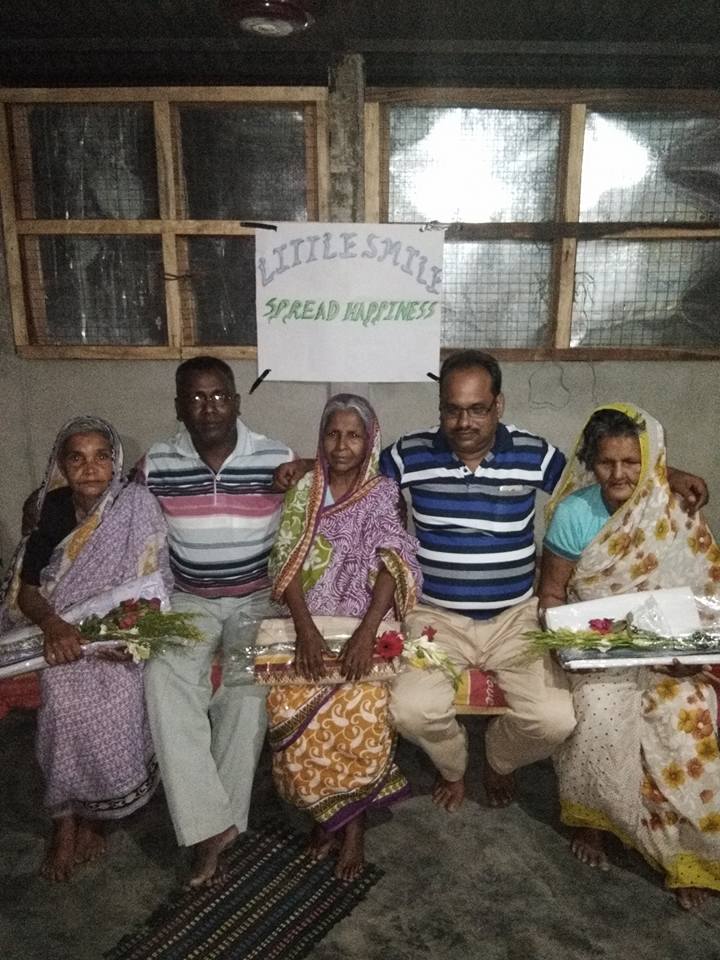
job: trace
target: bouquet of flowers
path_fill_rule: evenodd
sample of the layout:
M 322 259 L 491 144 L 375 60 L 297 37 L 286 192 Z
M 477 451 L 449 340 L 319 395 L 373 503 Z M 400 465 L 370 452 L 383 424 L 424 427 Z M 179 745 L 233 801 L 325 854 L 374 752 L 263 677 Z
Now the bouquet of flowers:
M 126 599 L 104 616 L 91 615 L 78 623 L 78 630 L 87 643 L 97 643 L 126 649 L 136 663 L 150 658 L 171 647 L 185 646 L 203 639 L 202 635 L 193 622 L 193 614 L 162 611 L 159 598 L 148 599 Z
M 199 641 L 202 637 L 190 614 L 162 611 L 160 599 L 126 599 L 111 607 L 112 600 L 99 605 L 96 600 L 64 612 L 63 617 L 76 625 L 85 646 L 84 653 L 107 649 L 126 648 L 135 662 L 147 659 L 170 647 L 183 646 Z M 3 635 L 0 645 L 0 679 L 19 675 L 50 666 L 43 656 L 44 636 L 37 626 L 30 624 L 15 628 Z M 101 615 L 90 612 L 93 608 L 107 611 Z
M 452 681 L 454 689 L 458 688 L 461 675 L 446 653 L 442 651 L 434 641 L 436 630 L 431 626 L 425 626 L 421 632 L 421 636 L 415 640 L 407 640 L 400 631 L 390 630 L 386 631 L 377 638 L 375 650 L 376 655 L 387 660 L 398 660 L 420 669 L 428 669 L 432 667 L 436 667 L 444 671 Z
M 532 659 L 553 651 L 561 651 L 566 649 L 596 651 L 606 653 L 619 648 L 637 652 L 670 651 L 682 653 L 720 653 L 720 635 L 697 630 L 685 636 L 669 637 L 639 627 L 633 623 L 632 614 L 622 619 L 598 618 L 589 620 L 587 630 L 575 630 L 564 628 L 529 631 L 524 635 L 528 641 L 528 656 Z

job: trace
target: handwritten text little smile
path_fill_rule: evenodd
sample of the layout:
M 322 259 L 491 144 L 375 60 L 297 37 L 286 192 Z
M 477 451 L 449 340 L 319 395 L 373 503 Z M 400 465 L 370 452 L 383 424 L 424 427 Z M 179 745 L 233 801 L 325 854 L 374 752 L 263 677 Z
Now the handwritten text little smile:
M 379 263 L 390 261 L 392 265 L 411 277 L 431 295 L 440 294 L 439 285 L 442 275 L 442 268 L 428 263 L 428 257 L 415 247 L 389 236 L 381 236 L 376 233 L 368 233 L 358 246 L 359 231 L 344 231 L 337 234 L 327 231 L 323 233 L 294 238 L 273 248 L 273 257 L 258 257 L 257 268 L 263 288 L 270 285 L 278 276 L 309 263 L 324 261 L 360 259 L 373 260 Z

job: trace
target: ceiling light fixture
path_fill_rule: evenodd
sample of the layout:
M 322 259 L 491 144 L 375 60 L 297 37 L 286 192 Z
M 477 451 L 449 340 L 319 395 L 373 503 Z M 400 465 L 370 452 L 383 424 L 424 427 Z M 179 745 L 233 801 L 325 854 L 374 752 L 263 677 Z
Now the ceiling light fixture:
M 310 0 L 229 0 L 227 5 L 233 20 L 244 31 L 263 37 L 283 37 L 303 32 L 314 23 Z

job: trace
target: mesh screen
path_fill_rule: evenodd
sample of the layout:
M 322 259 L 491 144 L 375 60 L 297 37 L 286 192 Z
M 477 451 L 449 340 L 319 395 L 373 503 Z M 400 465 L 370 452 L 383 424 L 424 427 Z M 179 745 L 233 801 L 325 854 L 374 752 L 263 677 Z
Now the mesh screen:
M 158 216 L 158 195 L 152 106 L 143 104 L 114 105 L 62 104 L 43 104 L 35 106 L 14 108 L 14 152 L 18 179 L 20 215 L 25 218 L 69 219 L 76 218 L 154 218 Z
M 165 314 L 164 281 L 160 239 L 156 237 L 84 236 L 24 237 L 22 245 L 29 316 L 30 342 L 37 344 L 104 344 L 161 345 L 167 342 Z
M 389 112 L 388 221 L 393 222 L 422 222 L 437 220 L 442 222 L 541 221 L 552 219 L 555 203 L 560 121 L 558 112 L 548 111 L 393 106 Z
M 194 318 L 194 342 L 198 344 L 256 345 L 255 284 L 255 250 L 253 237 L 190 237 L 186 240 L 188 264 L 187 282 L 183 285 L 183 313 Z
M 715 117 L 663 112 L 622 114 L 588 113 L 584 142 L 581 201 L 581 221 L 641 221 L 664 222 L 716 220 L 720 211 L 720 125 Z
M 305 220 L 314 212 L 315 200 L 308 188 L 307 168 L 315 169 L 314 135 L 306 134 L 306 111 L 293 107 L 231 105 L 204 106 L 184 106 L 179 110 L 182 146 L 182 162 L 186 192 L 187 216 L 197 219 L 250 219 Z
M 544 345 L 549 335 L 549 301 L 551 258 L 551 245 L 516 241 L 472 243 L 446 243 L 444 250 L 441 344 L 445 347 L 513 347 L 524 348 Z
M 717 305 L 720 300 L 720 241 L 674 240 L 621 242 L 615 241 L 584 242 L 578 244 L 571 340 L 571 346 L 704 346 L 717 348 L 720 343 L 720 316 Z

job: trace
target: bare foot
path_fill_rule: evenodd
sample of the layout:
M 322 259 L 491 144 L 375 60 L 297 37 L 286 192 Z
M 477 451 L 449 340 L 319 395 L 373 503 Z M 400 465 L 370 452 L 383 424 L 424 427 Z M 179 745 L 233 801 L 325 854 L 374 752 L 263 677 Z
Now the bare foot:
M 604 847 L 604 838 L 602 832 L 596 829 L 586 828 L 576 828 L 573 832 L 571 843 L 571 851 L 576 858 L 590 867 L 598 868 L 603 871 L 609 871 L 610 865 Z
M 365 865 L 364 854 L 365 814 L 360 814 L 348 823 L 345 827 L 337 865 L 335 871 L 335 876 L 339 879 L 347 881 L 353 880 L 360 875 Z
M 80 819 L 77 828 L 74 862 L 77 864 L 94 861 L 106 853 L 107 847 L 104 831 L 104 823 L 99 821 Z
M 442 777 L 438 776 L 432 792 L 432 799 L 433 803 L 449 812 L 455 812 L 460 808 L 464 800 L 465 791 L 464 778 L 456 781 L 449 781 Z
M 73 815 L 69 815 L 53 819 L 53 831 L 46 855 L 40 871 L 41 876 L 45 879 L 57 882 L 66 882 L 70 877 L 74 869 L 77 827 L 76 819 Z
M 193 863 L 191 877 L 188 885 L 192 888 L 198 887 L 219 880 L 223 873 L 220 861 L 220 856 L 235 840 L 239 834 L 237 828 L 233 825 L 225 830 L 194 845 Z
M 330 833 L 323 828 L 321 824 L 316 824 L 313 828 L 308 846 L 308 852 L 312 858 L 319 861 L 327 858 L 330 853 L 338 849 L 340 845 L 339 839 L 336 833 Z
M 506 807 L 513 803 L 516 797 L 516 787 L 513 773 L 506 775 L 496 772 L 485 759 L 483 770 L 483 780 L 488 806 L 495 808 L 501 808 Z
M 710 890 L 703 888 L 681 887 L 674 889 L 674 893 L 679 906 L 686 910 L 690 910 L 701 907 L 709 896 Z

